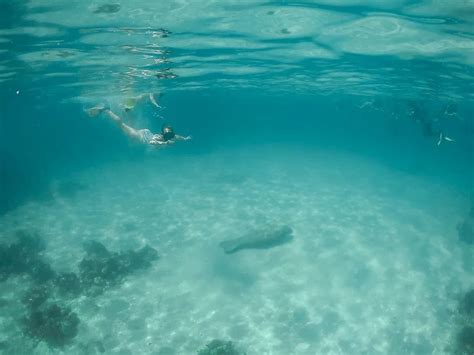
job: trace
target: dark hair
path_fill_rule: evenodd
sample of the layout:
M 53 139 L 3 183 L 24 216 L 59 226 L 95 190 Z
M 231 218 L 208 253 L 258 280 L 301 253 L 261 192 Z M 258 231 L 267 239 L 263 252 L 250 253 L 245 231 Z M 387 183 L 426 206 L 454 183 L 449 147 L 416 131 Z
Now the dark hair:
M 162 135 L 164 140 L 167 141 L 174 138 L 175 136 L 174 130 L 173 129 L 171 125 L 164 124 L 162 127 Z

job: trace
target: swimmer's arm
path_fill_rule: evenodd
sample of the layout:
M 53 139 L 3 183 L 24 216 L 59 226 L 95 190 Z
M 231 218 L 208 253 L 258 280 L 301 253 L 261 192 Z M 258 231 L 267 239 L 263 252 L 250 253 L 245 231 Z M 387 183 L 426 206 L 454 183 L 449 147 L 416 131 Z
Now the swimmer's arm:
M 192 138 L 191 136 L 187 136 L 175 135 L 174 140 L 179 140 L 184 141 L 191 140 Z

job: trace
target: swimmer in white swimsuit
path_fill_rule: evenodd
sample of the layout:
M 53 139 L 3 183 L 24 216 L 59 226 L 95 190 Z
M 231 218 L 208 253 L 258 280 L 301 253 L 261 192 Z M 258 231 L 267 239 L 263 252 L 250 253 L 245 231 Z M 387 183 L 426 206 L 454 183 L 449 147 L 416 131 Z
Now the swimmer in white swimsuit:
M 180 140 L 184 141 L 192 139 L 190 136 L 183 136 L 175 134 L 172 126 L 165 124 L 162 127 L 162 131 L 158 134 L 154 134 L 148 129 L 142 129 L 138 130 L 124 123 L 120 117 L 109 109 L 103 106 L 98 106 L 86 111 L 92 116 L 95 116 L 103 112 L 116 123 L 127 136 L 144 144 L 155 145 L 168 145 Z

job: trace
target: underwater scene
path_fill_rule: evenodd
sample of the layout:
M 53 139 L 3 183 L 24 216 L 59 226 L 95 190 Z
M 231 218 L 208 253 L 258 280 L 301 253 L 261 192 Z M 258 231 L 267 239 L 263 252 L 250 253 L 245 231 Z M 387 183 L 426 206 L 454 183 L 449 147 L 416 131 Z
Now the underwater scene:
M 310 355 L 317 354 L 474 354 L 474 0 L 0 0 L 0 354 Z

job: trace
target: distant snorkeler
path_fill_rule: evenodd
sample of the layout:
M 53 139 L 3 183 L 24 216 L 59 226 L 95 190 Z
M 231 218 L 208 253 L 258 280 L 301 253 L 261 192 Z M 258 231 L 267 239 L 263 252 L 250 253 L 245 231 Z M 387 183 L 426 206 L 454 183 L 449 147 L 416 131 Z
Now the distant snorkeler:
M 438 146 L 445 142 L 454 142 L 454 139 L 445 135 L 440 128 L 436 127 L 439 119 L 431 120 L 427 115 L 426 110 L 423 109 L 419 103 L 411 100 L 408 103 L 408 116 L 421 126 L 423 135 L 427 137 L 438 137 L 437 144 Z M 443 114 L 446 114 L 446 108 Z
M 173 127 L 168 124 L 163 124 L 161 131 L 161 133 L 154 134 L 148 129 L 140 129 L 138 130 L 124 123 L 119 116 L 103 105 L 99 105 L 85 111 L 90 115 L 88 116 L 95 117 L 102 113 L 106 114 L 111 119 L 116 123 L 127 136 L 143 144 L 158 146 L 161 145 L 169 145 L 174 143 L 177 141 L 186 141 L 192 138 L 189 136 L 183 136 L 175 134 Z
M 132 110 L 136 107 L 136 105 L 147 100 L 154 106 L 159 109 L 163 108 L 158 102 L 156 98 L 156 94 L 150 93 L 148 94 L 143 94 L 136 96 L 126 98 L 122 105 L 124 110 L 128 112 Z
M 456 104 L 451 102 L 444 105 L 442 112 L 443 117 L 446 118 L 455 118 L 458 114 L 458 108 Z
M 458 108 L 456 104 L 451 102 L 444 105 L 442 110 L 441 113 L 441 119 L 452 119 L 457 117 L 458 115 Z M 456 141 L 454 139 L 446 136 L 440 131 L 439 133 L 439 137 L 437 145 L 439 145 L 445 141 L 452 142 Z

